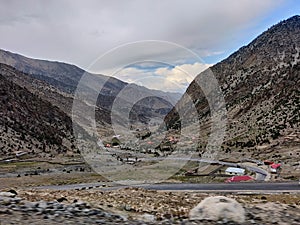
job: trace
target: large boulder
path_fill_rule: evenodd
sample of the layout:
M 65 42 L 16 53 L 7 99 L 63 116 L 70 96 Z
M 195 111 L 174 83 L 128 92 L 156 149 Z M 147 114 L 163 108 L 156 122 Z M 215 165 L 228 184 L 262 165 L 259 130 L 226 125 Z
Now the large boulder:
M 238 223 L 244 223 L 245 221 L 245 211 L 241 204 L 236 201 L 236 200 L 222 196 L 216 196 L 214 197 L 210 197 L 206 198 L 194 208 L 191 210 L 189 214 L 190 220 L 205 220 L 222 221 L 220 220 L 232 221 Z

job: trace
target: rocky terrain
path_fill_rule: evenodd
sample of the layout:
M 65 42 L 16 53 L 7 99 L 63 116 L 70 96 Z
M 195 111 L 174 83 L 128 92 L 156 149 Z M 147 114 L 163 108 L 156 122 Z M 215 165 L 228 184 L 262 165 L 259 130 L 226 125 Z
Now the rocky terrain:
M 130 188 L 113 191 L 86 190 L 84 191 L 53 191 L 17 190 L 18 195 L 15 196 L 15 191 L 5 192 L 0 192 L 0 224 L 57 224 L 61 223 L 68 224 L 184 224 L 188 225 L 197 224 L 238 224 L 227 219 L 208 220 L 206 219 L 196 220 L 191 220 L 189 217 L 190 210 L 207 197 L 215 195 L 190 192 L 185 193 L 179 192 L 167 192 L 147 191 L 143 189 Z M 299 224 L 300 215 L 299 210 L 300 198 L 298 194 L 290 195 L 285 194 L 263 195 L 237 195 L 233 196 L 228 193 L 226 196 L 235 200 L 245 209 L 245 222 L 239 224 Z
M 243 221 L 239 224 L 300 224 L 300 193 L 246 194 L 182 192 L 154 191 L 137 188 L 122 188 L 115 190 L 97 188 L 86 190 L 47 190 L 31 188 L 38 185 L 69 184 L 98 181 L 106 182 L 106 179 L 92 172 L 79 156 L 72 130 L 71 112 L 75 89 L 84 71 L 74 65 L 32 59 L 0 50 L 0 105 L 1 109 L 0 126 L 1 189 L 0 196 L 0 224 L 166 224 L 237 224 L 225 216 L 234 213 Z M 282 163 L 282 170 L 276 175 L 283 179 L 298 179 L 300 175 L 299 82 L 300 60 L 300 16 L 295 16 L 272 27 L 249 44 L 221 62 L 210 68 L 218 80 L 226 102 L 228 124 L 224 142 L 218 157 L 232 162 L 247 158 L 252 159 L 255 166 L 257 161 L 267 159 Z M 200 74 L 189 87 L 186 93 L 176 106 L 186 111 L 184 115 L 191 122 L 199 118 L 201 131 L 197 131 L 193 123 L 181 125 L 175 108 L 166 116 L 166 122 L 170 132 L 161 143 L 155 143 L 155 138 L 148 129 L 136 133 L 136 138 L 142 141 L 145 152 L 141 152 L 141 145 L 135 147 L 140 153 L 149 155 L 153 158 L 164 155 L 165 151 L 172 151 L 177 142 L 182 141 L 186 151 L 196 142 L 199 158 L 204 152 L 211 126 L 210 110 L 205 96 L 197 84 L 208 72 Z M 132 124 L 138 121 L 147 124 L 154 117 L 166 115 L 171 108 L 171 104 L 162 98 L 166 93 L 152 91 L 136 85 L 129 85 L 127 97 L 118 99 L 125 108 L 131 105 L 130 98 L 136 95 L 145 96 L 154 95 L 156 98 L 145 98 L 133 107 L 129 113 Z M 109 78 L 98 96 L 96 114 L 99 130 L 107 130 L 110 126 L 110 112 L 116 97 L 127 84 L 114 78 Z M 210 210 L 223 214 L 216 219 L 193 219 L 191 213 L 196 205 L 200 206 L 195 211 L 196 217 L 206 213 L 206 204 L 203 200 L 218 195 L 227 196 L 217 198 L 223 210 L 216 210 L 212 204 Z M 127 150 L 127 164 L 130 160 L 128 145 L 112 149 L 119 153 Z M 197 111 L 196 115 L 192 113 L 187 102 L 187 96 L 191 97 Z M 86 87 L 83 92 L 88 96 L 96 91 L 93 87 Z M 187 137 L 180 136 L 179 131 L 185 129 L 191 131 Z M 139 166 L 140 159 L 133 157 L 134 166 Z M 100 75 L 94 81 L 104 81 L 107 77 Z M 240 210 L 235 211 L 234 207 L 227 207 L 225 203 L 231 203 Z M 146 150 L 150 141 L 156 149 Z M 87 102 L 81 101 L 83 108 L 88 106 Z M 192 165 L 197 170 L 198 162 Z M 188 171 L 181 170 L 184 175 Z M 188 177 L 184 181 L 191 182 Z M 120 160 L 120 155 L 114 154 Z
M 182 99 L 178 102 L 177 107 L 185 112 L 185 116 L 192 121 L 194 116 L 199 117 L 200 125 L 198 150 L 200 154 L 204 152 L 211 126 L 210 109 L 206 97 L 197 83 L 204 79 L 211 71 L 218 81 L 224 96 L 227 112 L 227 127 L 224 144 L 219 155 L 224 158 L 228 157 L 240 159 L 246 157 L 257 159 L 269 159 L 286 164 L 287 168 L 285 172 L 286 176 L 291 171 L 296 171 L 299 165 L 300 157 L 300 116 L 299 112 L 300 106 L 299 78 L 300 64 L 300 16 L 295 16 L 268 29 L 249 44 L 241 48 L 226 59 L 200 74 L 190 85 Z M 169 128 L 178 128 L 181 119 L 174 108 L 165 119 Z M 187 100 L 189 95 L 197 110 L 197 115 L 192 114 Z
M 110 139 L 114 134 L 111 128 L 111 115 L 112 105 L 115 100 L 117 95 L 126 87 L 126 99 L 121 96 L 118 97 L 120 105 L 124 108 L 130 108 L 130 121 L 132 124 L 139 123 L 146 124 L 150 122 L 152 118 L 158 117 L 162 119 L 164 115 L 169 112 L 178 97 L 178 94 L 165 93 L 161 91 L 150 90 L 146 88 L 132 84 L 128 84 L 117 79 L 104 76 L 87 73 L 76 66 L 58 62 L 53 62 L 42 60 L 32 59 L 0 49 L 0 73 L 3 78 L 1 84 L 3 91 L 2 101 L 3 117 L 1 118 L 3 129 L 1 141 L 1 147 L 3 151 L 1 153 L 2 159 L 9 159 L 20 150 L 28 156 L 24 158 L 41 157 L 54 157 L 59 153 L 70 155 L 78 154 L 75 144 L 73 135 L 71 118 L 74 93 L 80 80 L 84 73 L 87 74 L 89 83 L 83 86 L 84 97 L 100 92 L 98 96 L 96 104 L 95 117 L 99 134 L 101 135 L 108 133 Z M 85 120 L 85 112 L 86 108 L 90 107 L 88 100 L 83 100 L 79 102 L 83 112 L 82 120 Z M 140 96 L 142 100 L 132 105 L 131 100 L 133 96 Z M 92 83 L 98 83 L 103 86 L 101 90 L 96 90 Z M 13 89 L 22 90 L 20 93 L 9 93 Z M 7 81 L 10 85 L 5 85 Z M 84 126 L 84 121 L 80 126 Z M 122 118 L 118 121 L 123 121 Z
M 0 98 L 1 112 L 0 125 L 1 123 L 1 149 L 0 153 L 2 158 L 7 158 L 14 157 L 19 154 L 19 156 L 23 155 L 31 155 L 31 157 L 44 155 L 50 157 L 57 154 L 65 153 L 68 151 L 75 151 L 75 142 L 72 133 L 72 121 L 67 115 L 58 108 L 43 100 L 39 96 L 32 93 L 25 88 L 14 83 L 6 77 L 1 74 L 0 77 L 0 90 L 1 94 Z M 6 65 L 1 64 L 0 67 L 2 72 L 6 70 L 14 70 Z M 18 73 L 15 69 L 14 73 Z
M 22 72 L 26 76 L 25 81 L 26 85 L 29 86 L 28 80 L 34 80 L 36 85 L 31 85 L 30 89 L 37 91 L 45 98 L 59 107 L 68 114 L 71 115 L 71 110 L 72 98 L 77 88 L 81 78 L 85 75 L 89 79 L 81 86 L 84 91 L 84 96 L 88 96 L 98 94 L 97 104 L 98 108 L 98 119 L 100 123 L 105 122 L 108 127 L 110 123 L 110 111 L 114 101 L 120 92 L 125 88 L 128 96 L 126 99 L 121 96 L 123 107 L 131 105 L 132 96 L 150 96 L 147 99 L 139 101 L 133 109 L 131 115 L 131 121 L 146 123 L 153 117 L 163 117 L 168 113 L 180 97 L 180 94 L 151 90 L 141 86 L 127 83 L 112 77 L 108 77 L 100 74 L 92 74 L 85 71 L 77 66 L 59 62 L 54 62 L 28 58 L 21 55 L 2 50 L 0 50 L 0 62 L 11 66 L 17 70 Z M 101 90 L 97 90 L 96 86 L 101 86 Z M 152 100 L 149 106 L 149 98 Z M 42 84 L 43 89 L 38 85 Z M 50 97 L 48 91 L 51 90 Z M 25 82 L 20 79 L 19 82 Z

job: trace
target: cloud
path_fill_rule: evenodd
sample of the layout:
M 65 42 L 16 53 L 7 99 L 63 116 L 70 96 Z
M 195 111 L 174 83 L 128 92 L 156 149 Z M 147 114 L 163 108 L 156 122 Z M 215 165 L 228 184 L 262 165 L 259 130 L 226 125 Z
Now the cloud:
M 158 68 L 155 72 L 155 74 L 165 78 L 164 83 L 164 89 L 168 90 L 169 91 L 175 91 L 184 92 L 188 86 L 197 75 L 209 67 L 213 65 L 211 64 L 204 64 L 197 62 L 193 64 L 185 64 L 179 65 L 173 68 Z
M 78 65 L 83 68 L 88 68 L 91 63 L 98 57 L 111 49 L 123 44 L 143 40 L 162 40 L 177 43 L 196 52 L 202 58 L 212 55 L 220 54 L 225 51 L 232 51 L 232 46 L 236 45 L 240 32 L 245 32 L 259 23 L 273 10 L 279 8 L 284 1 L 262 0 L 245 0 L 241 1 L 229 0 L 217 0 L 205 1 L 191 0 L 187 1 L 177 0 L 166 0 L 162 1 L 140 0 L 123 1 L 109 0 L 89 0 L 85 1 L 77 0 L 63 0 L 41 1 L 30 0 L 24 1 L 12 0 L 8 1 L 2 0 L 0 11 L 0 48 L 26 55 L 30 57 L 63 61 Z M 117 68 L 124 58 L 129 58 L 133 55 L 124 53 L 118 56 L 112 61 L 107 64 L 107 70 Z M 178 61 L 179 56 L 171 51 L 160 52 L 153 51 L 148 54 L 164 54 L 171 58 L 176 56 L 175 65 L 181 65 L 187 61 Z
M 197 75 L 201 72 L 206 69 L 210 66 L 213 66 L 209 64 L 201 64 L 197 62 L 198 63 L 191 64 L 187 64 L 179 65 L 171 69 L 167 68 L 160 68 L 155 71 L 155 75 L 156 74 L 166 77 L 167 80 L 171 82 L 175 82 L 179 84 L 189 84 L 195 77 Z
M 132 67 L 128 67 L 120 70 L 113 75 L 120 79 L 129 83 L 135 83 L 153 89 L 162 90 L 172 92 L 179 92 L 183 93 L 186 89 L 189 84 L 198 74 L 213 65 L 209 64 L 202 64 L 197 62 L 193 64 L 186 64 L 178 65 L 172 68 L 168 66 L 160 67 L 162 66 L 156 68 L 152 66 L 150 71 L 148 68 Z

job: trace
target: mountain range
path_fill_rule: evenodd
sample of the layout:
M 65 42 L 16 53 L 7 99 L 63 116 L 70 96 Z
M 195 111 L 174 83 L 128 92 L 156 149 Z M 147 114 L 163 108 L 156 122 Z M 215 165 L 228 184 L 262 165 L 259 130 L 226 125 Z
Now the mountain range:
M 217 80 L 225 101 L 227 113 L 227 122 L 225 136 L 219 155 L 223 158 L 248 158 L 276 160 L 289 165 L 288 169 L 295 170 L 300 160 L 300 130 L 299 126 L 300 116 L 299 112 L 300 106 L 299 76 L 300 70 L 300 16 L 295 16 L 271 27 L 247 45 L 242 47 L 227 58 L 199 74 L 189 86 L 186 92 L 178 102 L 180 95 L 175 93 L 169 93 L 150 89 L 99 74 L 91 74 L 76 66 L 64 63 L 33 59 L 28 58 L 8 51 L 0 50 L 0 90 L 1 116 L 0 121 L 1 131 L 0 156 L 4 158 L 21 150 L 37 156 L 50 157 L 60 154 L 74 154 L 78 153 L 75 147 L 74 137 L 72 133 L 72 105 L 77 86 L 84 73 L 88 75 L 103 88 L 99 90 L 92 85 L 83 84 L 85 95 L 97 95 L 95 114 L 98 125 L 98 132 L 112 132 L 111 123 L 111 111 L 118 99 L 124 109 L 129 108 L 130 122 L 132 126 L 137 123 L 148 126 L 151 119 L 156 117 L 165 118 L 165 123 L 171 132 L 193 125 L 189 124 L 182 125 L 178 110 L 182 111 L 189 121 L 195 121 L 195 116 L 199 121 L 200 130 L 196 132 L 197 136 L 197 151 L 200 156 L 204 153 L 212 127 L 211 112 L 206 96 L 198 85 L 210 70 Z M 187 99 L 191 99 L 193 104 L 197 111 L 196 115 L 192 112 L 191 107 Z M 141 96 L 142 100 L 136 103 L 132 102 L 133 96 Z M 89 104 L 85 100 L 81 100 L 83 108 Z M 122 97 L 124 88 L 126 88 L 126 97 Z
M 72 105 L 77 86 L 82 76 L 86 74 L 92 79 L 93 83 L 96 83 L 103 88 L 97 91 L 91 84 L 86 84 L 84 91 L 86 95 L 93 95 L 97 94 L 95 116 L 98 127 L 98 132 L 113 133 L 111 125 L 111 111 L 116 98 L 122 100 L 122 107 L 133 106 L 130 112 L 130 120 L 131 124 L 139 123 L 145 125 L 154 117 L 163 117 L 168 113 L 179 98 L 180 94 L 148 89 L 144 87 L 133 84 L 129 84 L 115 78 L 102 75 L 89 73 L 73 65 L 59 62 L 54 62 L 29 58 L 0 49 L 0 74 L 2 79 L 1 87 L 3 100 L 2 103 L 2 116 L 0 119 L 1 127 L 5 132 L 2 133 L 1 144 L 2 151 L 0 153 L 4 158 L 14 154 L 14 152 L 19 151 L 37 153 L 42 149 L 46 154 L 39 154 L 44 156 L 57 155 L 54 153 L 65 153 L 70 150 L 71 153 L 79 153 L 75 148 L 71 117 L 72 113 Z M 136 103 L 131 101 L 131 96 L 149 96 Z M 118 95 L 125 87 L 127 95 L 126 100 Z M 80 103 L 83 109 L 88 106 L 88 102 L 82 100 Z M 50 149 L 56 149 L 51 155 Z M 123 126 L 129 126 L 127 123 Z
M 108 77 L 104 75 L 90 73 L 74 65 L 58 62 L 35 59 L 30 58 L 4 50 L 0 50 L 0 63 L 6 64 L 11 66 L 17 70 L 28 76 L 24 79 L 32 79 L 44 82 L 44 86 L 47 85 L 51 88 L 56 88 L 55 92 L 59 93 L 64 100 L 64 102 L 67 101 L 63 98 L 73 96 L 83 75 L 90 76 L 92 83 L 84 84 L 87 92 L 95 92 L 99 95 L 97 103 L 97 106 L 104 110 L 110 110 L 114 101 L 116 96 L 125 88 L 130 89 L 134 96 L 138 93 L 154 96 L 165 99 L 164 103 L 162 103 L 156 98 L 158 104 L 160 104 L 164 112 L 170 110 L 180 97 L 181 94 L 148 89 L 144 87 L 133 84 L 129 84 L 113 77 Z M 102 86 L 102 90 L 94 90 L 93 86 L 94 81 L 98 86 Z M 64 110 L 70 114 L 70 107 L 65 107 L 65 103 L 61 110 Z M 149 115 L 150 108 L 141 103 L 141 106 L 146 107 Z

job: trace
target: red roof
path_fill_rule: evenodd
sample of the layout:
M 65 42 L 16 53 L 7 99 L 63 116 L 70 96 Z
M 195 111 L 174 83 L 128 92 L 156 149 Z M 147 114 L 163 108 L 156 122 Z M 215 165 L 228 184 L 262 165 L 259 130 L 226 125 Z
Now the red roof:
M 254 179 L 250 176 L 245 175 L 243 176 L 234 176 L 230 178 L 228 178 L 225 182 L 229 183 L 231 182 L 235 182 L 246 181 Z
M 277 168 L 281 167 L 281 164 L 273 164 L 272 163 L 271 168 L 275 169 L 279 169 Z

